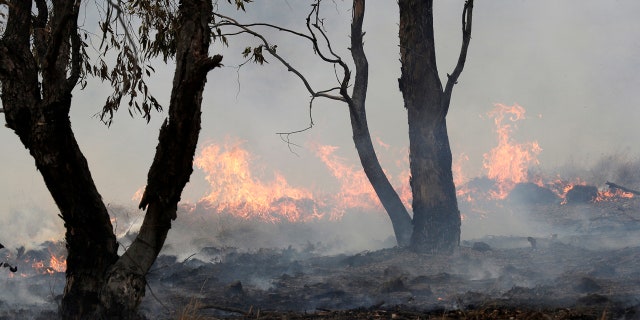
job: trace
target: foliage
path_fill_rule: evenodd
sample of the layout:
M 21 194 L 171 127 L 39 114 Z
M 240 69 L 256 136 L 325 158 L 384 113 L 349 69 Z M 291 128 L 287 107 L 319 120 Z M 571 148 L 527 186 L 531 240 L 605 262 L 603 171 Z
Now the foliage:
M 176 55 L 176 36 L 179 29 L 178 4 L 176 0 L 107 0 L 106 8 L 101 14 L 100 28 L 103 34 L 98 49 L 98 61 L 94 64 L 89 63 L 90 58 L 85 49 L 89 45 L 84 43 L 82 52 L 84 60 L 83 76 L 81 82 L 82 87 L 86 86 L 86 75 L 92 76 L 109 83 L 113 90 L 99 114 L 100 119 L 107 125 L 111 124 L 115 113 L 119 108 L 124 97 L 128 97 L 127 103 L 129 114 L 139 113 L 145 120 L 150 121 L 152 110 L 161 111 L 163 107 L 150 92 L 146 81 L 155 70 L 152 66 L 154 59 L 161 57 L 165 63 Z M 211 40 L 221 40 L 223 45 L 227 45 L 227 39 L 218 28 L 214 28 L 214 16 L 212 11 L 209 23 L 211 27 Z M 238 10 L 245 10 L 245 3 L 249 3 L 253 0 L 226 0 L 230 4 L 234 4 Z M 138 32 L 134 35 L 130 30 L 136 30 L 135 25 Z M 112 61 L 116 61 L 112 67 L 108 64 Z M 85 42 L 87 37 L 85 32 Z

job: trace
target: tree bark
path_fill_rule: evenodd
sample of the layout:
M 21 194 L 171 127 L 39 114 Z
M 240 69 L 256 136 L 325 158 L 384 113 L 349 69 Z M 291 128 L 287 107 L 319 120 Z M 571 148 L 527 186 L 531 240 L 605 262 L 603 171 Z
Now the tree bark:
M 2 84 L 2 102 L 7 126 L 13 129 L 33 157 L 37 168 L 41 172 L 47 187 L 58 207 L 66 228 L 67 264 L 65 291 L 60 308 L 61 316 L 66 319 L 133 319 L 146 287 L 145 276 L 161 249 L 176 212 L 181 193 L 192 172 L 192 164 L 200 129 L 202 93 L 208 71 L 220 65 L 222 56 L 208 57 L 209 37 L 209 21 L 213 7 L 210 0 L 183 0 L 179 6 L 180 26 L 176 40 L 176 69 L 169 109 L 169 117 L 162 126 L 155 158 L 149 172 L 147 186 L 140 207 L 148 210 L 138 236 L 121 258 L 117 256 L 117 243 L 106 207 L 94 183 L 87 163 L 75 139 L 69 118 L 73 90 L 79 77 L 81 58 L 79 52 L 81 43 L 77 31 L 77 19 L 81 1 L 54 1 L 50 13 L 45 0 L 35 0 L 39 15 L 32 19 L 32 1 L 13 1 L 9 7 L 7 27 L 0 44 L 0 80 Z
M 117 258 L 117 245 L 108 213 L 93 180 L 87 163 L 75 139 L 68 116 L 72 97 L 71 92 L 77 80 L 77 69 L 67 66 L 79 64 L 77 53 L 77 18 L 79 2 L 56 3 L 49 19 L 45 1 L 36 1 L 39 12 L 35 27 L 43 29 L 46 25 L 51 32 L 47 37 L 34 37 L 34 45 L 40 55 L 35 58 L 30 49 L 31 11 L 32 1 L 12 1 L 5 36 L 0 45 L 7 54 L 2 57 L 0 63 L 7 72 L 2 74 L 2 98 L 7 126 L 15 131 L 34 159 L 37 168 L 43 176 L 46 185 L 59 209 L 66 228 L 67 266 L 66 276 L 67 280 L 61 307 L 63 315 L 82 314 L 96 308 L 99 303 L 98 293 L 103 284 L 104 272 Z M 42 84 L 38 80 L 38 73 L 42 71 Z M 67 78 L 68 69 L 72 69 L 71 76 Z M 69 61 L 71 55 L 77 60 Z
M 368 64 L 363 47 L 363 39 L 362 25 L 364 17 L 365 5 L 365 0 L 353 0 L 353 15 L 351 29 L 351 51 L 355 66 L 355 76 L 354 87 L 351 98 L 347 95 L 343 94 L 349 106 L 353 140 L 359 157 L 365 173 L 390 218 L 398 245 L 403 247 L 409 245 L 411 230 L 411 218 L 400 198 L 389 181 L 380 164 L 374 149 L 367 122 L 365 105 L 368 82 Z
M 411 247 L 414 251 L 433 253 L 450 253 L 459 246 L 461 219 L 456 197 L 451 167 L 452 159 L 447 131 L 446 116 L 448 112 L 452 88 L 464 66 L 468 46 L 470 39 L 473 0 L 466 1 L 462 17 L 463 35 L 463 43 L 459 60 L 444 89 L 437 70 L 434 39 L 433 20 L 433 0 L 399 0 L 400 28 L 401 76 L 399 84 L 407 111 L 409 124 L 411 185 L 413 200 L 413 233 L 411 237 Z
M 179 9 L 179 28 L 176 39 L 176 68 L 170 102 L 168 119 L 161 126 L 155 157 L 148 174 L 147 186 L 138 207 L 148 210 L 138 235 L 131 245 L 114 265 L 108 271 L 106 285 L 101 294 L 102 303 L 108 311 L 108 315 L 115 318 L 126 318 L 134 314 L 144 295 L 146 283 L 145 277 L 163 246 L 172 221 L 176 219 L 178 203 L 182 192 L 193 170 L 192 166 L 200 131 L 202 95 L 208 72 L 214 68 L 219 66 L 223 56 L 217 55 L 210 59 L 208 55 L 210 39 L 209 22 L 213 8 L 210 0 L 182 0 Z

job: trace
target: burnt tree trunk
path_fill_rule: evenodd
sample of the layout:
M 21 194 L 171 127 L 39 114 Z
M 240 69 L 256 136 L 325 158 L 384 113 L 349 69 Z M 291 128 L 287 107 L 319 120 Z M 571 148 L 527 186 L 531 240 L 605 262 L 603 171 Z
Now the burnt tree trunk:
M 56 3 L 52 8 L 53 12 L 49 13 L 45 1 L 37 1 L 38 15 L 32 23 L 35 30 L 34 45 L 38 55 L 34 56 L 31 50 L 30 40 L 32 1 L 16 1 L 11 3 L 5 36 L 0 45 L 3 54 L 0 63 L 2 67 L 2 99 L 7 126 L 13 129 L 35 160 L 35 165 L 42 175 L 47 187 L 59 209 L 66 228 L 67 266 L 66 276 L 67 281 L 61 306 L 63 314 L 85 314 L 99 305 L 98 293 L 103 285 L 105 271 L 117 258 L 117 245 L 108 213 L 94 183 L 87 163 L 75 139 L 68 116 L 72 97 L 71 93 L 77 81 L 80 60 L 79 53 L 79 40 L 76 28 L 79 2 Z M 52 30 L 50 34 L 44 35 L 37 33 L 45 28 Z M 43 82 L 37 81 L 40 73 Z M 72 72 L 67 76 L 68 68 Z
M 183 0 L 179 8 L 179 28 L 176 38 L 176 65 L 170 102 L 168 118 L 161 127 L 155 157 L 148 174 L 147 185 L 139 206 L 147 211 L 139 233 L 132 244 L 108 272 L 106 286 L 101 294 L 102 303 L 113 317 L 126 317 L 135 312 L 145 292 L 145 276 L 154 262 L 164 243 L 172 221 L 176 219 L 177 207 L 181 194 L 193 171 L 192 166 L 200 131 L 202 95 L 208 72 L 214 68 L 220 66 L 221 56 L 217 55 L 209 59 L 208 52 L 210 38 L 209 23 L 213 8 L 210 0 Z
M 208 25 L 212 10 L 211 0 L 183 0 L 179 6 L 180 26 L 176 42 L 176 70 L 169 110 L 169 117 L 162 126 L 155 158 L 149 173 L 146 191 L 139 207 L 148 209 L 138 237 L 121 258 L 117 257 L 117 243 L 106 207 L 94 183 L 87 163 L 74 137 L 69 118 L 72 94 L 79 77 L 82 61 L 80 53 L 81 40 L 77 32 L 77 19 L 81 1 L 54 1 L 50 13 L 45 0 L 35 0 L 38 15 L 32 18 L 32 1 L 12 1 L 9 7 L 6 30 L 0 42 L 0 80 L 2 84 L 2 103 L 7 126 L 13 129 L 32 156 L 59 210 L 66 229 L 67 263 L 66 284 L 60 310 L 64 319 L 119 319 L 133 317 L 144 293 L 145 276 L 161 249 L 176 212 L 181 193 L 192 172 L 192 162 L 199 134 L 202 93 L 208 71 L 220 65 L 222 56 L 208 57 L 209 37 Z
M 451 253 L 459 244 L 461 220 L 457 202 L 451 167 L 452 159 L 447 131 L 446 120 L 452 89 L 464 65 L 471 29 L 472 0 L 466 2 L 462 17 L 463 33 L 463 44 L 458 63 L 453 73 L 449 76 L 444 90 L 437 70 L 434 39 L 433 20 L 433 0 L 400 0 L 400 25 L 399 36 L 402 68 L 399 83 L 408 117 L 410 146 L 409 152 L 411 176 L 410 182 L 413 198 L 413 232 L 411 238 L 411 246 L 415 251 L 434 253 Z
M 365 0 L 353 0 L 353 16 L 351 28 L 351 51 L 356 70 L 354 86 L 351 98 L 343 93 L 349 107 L 353 139 L 357 152 L 366 175 L 391 220 L 398 246 L 408 246 L 411 233 L 411 218 L 397 193 L 389 181 L 379 162 L 373 146 L 367 122 L 365 105 L 368 82 L 368 63 L 363 48 L 362 29 L 365 7 Z

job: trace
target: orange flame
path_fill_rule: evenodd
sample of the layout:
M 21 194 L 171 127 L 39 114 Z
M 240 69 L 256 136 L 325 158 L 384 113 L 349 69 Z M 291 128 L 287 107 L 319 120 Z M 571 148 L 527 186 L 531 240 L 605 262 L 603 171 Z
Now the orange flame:
M 200 204 L 219 213 L 223 212 L 246 219 L 259 219 L 272 222 L 285 221 L 306 221 L 325 218 L 332 219 L 339 219 L 348 211 L 380 211 L 381 207 L 379 200 L 361 167 L 348 164 L 346 160 L 337 155 L 338 146 L 317 145 L 312 147 L 316 155 L 326 166 L 339 183 L 339 191 L 329 194 L 315 194 L 311 190 L 291 186 L 281 173 L 273 172 L 273 179 L 269 182 L 257 177 L 252 168 L 252 158 L 249 152 L 242 147 L 242 142 L 236 141 L 220 145 L 211 144 L 203 148 L 194 161 L 195 166 L 203 170 L 211 188 L 206 195 L 199 200 Z M 400 198 L 410 207 L 411 195 L 408 185 L 404 182 L 399 190 Z M 399 176 L 408 178 L 408 170 L 404 170 Z M 378 143 L 386 148 L 391 148 L 379 139 Z
M 67 266 L 66 259 L 64 256 L 56 257 L 53 253 L 49 262 L 49 268 L 56 272 L 65 272 Z
M 347 208 L 374 209 L 380 207 L 380 203 L 372 187 L 362 169 L 358 169 L 351 166 L 346 165 L 344 159 L 335 155 L 335 151 L 339 148 L 334 146 L 316 146 L 315 149 L 316 154 L 328 168 L 334 177 L 338 179 L 341 183 L 340 190 L 334 199 L 340 214 Z
M 195 165 L 206 173 L 206 178 L 212 189 L 200 201 L 208 207 L 220 212 L 227 212 L 246 219 L 251 218 L 257 218 L 267 221 L 273 222 L 285 220 L 292 221 L 308 220 L 318 216 L 317 209 L 310 191 L 290 186 L 284 177 L 277 172 L 273 173 L 274 177 L 271 182 L 262 182 L 254 177 L 250 168 L 250 153 L 241 147 L 242 142 L 234 142 L 221 146 L 212 144 L 204 148 L 194 162 Z
M 615 201 L 621 198 L 633 198 L 635 194 L 628 192 L 626 192 L 622 190 L 618 189 L 613 189 L 615 190 L 607 189 L 609 190 L 599 191 L 597 196 L 594 200 L 594 202 Z
M 35 261 L 31 264 L 31 268 L 35 271 L 40 274 L 52 274 L 60 272 L 65 272 L 67 267 L 66 262 L 66 258 L 63 256 L 56 257 L 52 252 L 50 258 L 48 266 L 46 266 L 44 261 Z
M 483 166 L 487 171 L 487 176 L 497 182 L 497 190 L 491 194 L 494 199 L 504 199 L 517 183 L 525 182 L 529 181 L 528 172 L 529 166 L 533 164 L 538 164 L 537 156 L 542 150 L 536 141 L 525 143 L 515 143 L 511 137 L 515 124 L 511 124 L 525 118 L 525 109 L 518 105 L 508 106 L 501 104 L 496 104 L 496 107 L 488 113 L 488 116 L 494 118 L 494 122 L 498 136 L 498 145 L 488 153 L 484 154 Z M 506 116 L 510 122 L 505 122 Z

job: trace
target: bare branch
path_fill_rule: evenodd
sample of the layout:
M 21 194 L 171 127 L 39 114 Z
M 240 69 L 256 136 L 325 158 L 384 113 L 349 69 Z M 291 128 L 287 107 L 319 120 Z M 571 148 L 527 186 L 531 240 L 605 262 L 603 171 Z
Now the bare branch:
M 448 109 L 453 87 L 457 82 L 458 78 L 463 70 L 466 60 L 467 53 L 471 37 L 473 4 L 473 0 L 467 0 L 465 3 L 462 15 L 462 28 L 463 40 L 458 62 L 452 74 L 447 74 L 448 78 L 444 93 L 444 97 L 443 102 L 446 108 L 445 115 Z
M 282 64 L 287 68 L 287 70 L 295 74 L 303 83 L 308 92 L 314 97 L 324 97 L 330 99 L 341 101 L 346 101 L 343 97 L 334 95 L 326 94 L 327 90 L 318 92 L 313 89 L 307 79 L 302 74 L 302 73 L 295 68 L 276 52 L 273 45 L 270 44 L 263 35 L 240 23 L 236 20 L 218 13 L 214 13 L 214 15 L 226 20 L 223 23 L 237 27 L 258 38 L 262 41 L 264 50 L 265 49 Z M 287 31 L 295 34 L 297 33 L 294 31 Z M 306 35 L 305 38 L 310 39 Z M 284 28 L 277 28 L 285 30 Z
M 307 35 L 290 29 L 284 28 L 281 27 L 276 25 L 265 23 L 253 23 L 251 24 L 247 24 L 243 25 L 243 26 L 248 28 L 258 26 L 260 26 L 272 28 L 283 32 L 290 33 L 297 36 L 305 38 L 313 42 L 313 38 Z M 227 26 L 225 25 L 233 26 L 237 26 L 237 21 L 233 20 L 230 21 L 217 23 L 216 26 Z M 222 17 L 221 15 L 214 13 L 214 14 L 219 16 Z M 230 19 L 226 18 L 224 18 L 228 20 Z
M 291 146 L 293 146 L 300 147 L 300 146 L 290 141 L 290 136 L 294 134 L 301 133 L 310 130 L 314 125 L 314 123 L 312 115 L 312 109 L 315 96 L 312 96 L 309 102 L 309 125 L 305 128 L 288 132 L 281 132 L 275 133 L 280 136 L 281 140 L 286 143 L 289 149 L 293 154 L 298 155 L 292 148 Z M 332 90 L 334 89 L 329 89 Z

